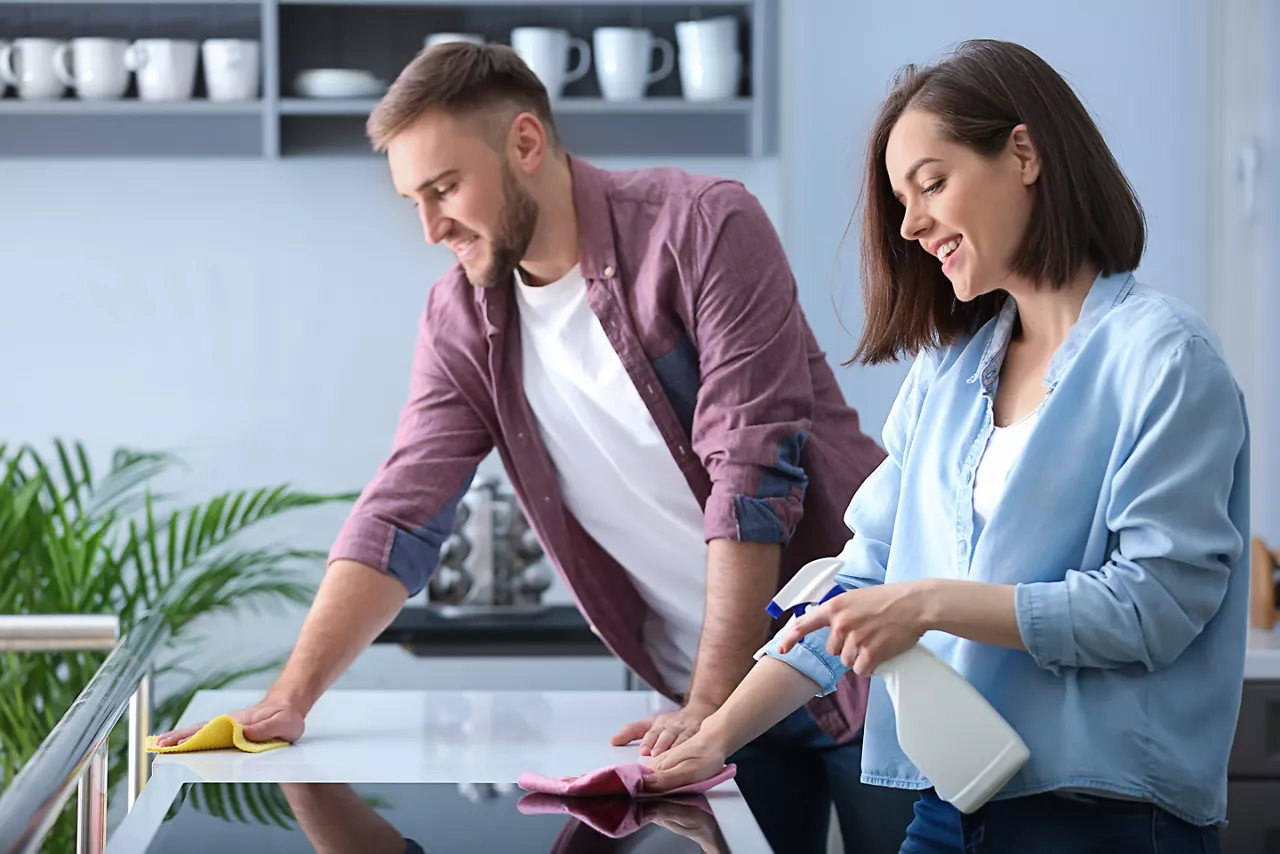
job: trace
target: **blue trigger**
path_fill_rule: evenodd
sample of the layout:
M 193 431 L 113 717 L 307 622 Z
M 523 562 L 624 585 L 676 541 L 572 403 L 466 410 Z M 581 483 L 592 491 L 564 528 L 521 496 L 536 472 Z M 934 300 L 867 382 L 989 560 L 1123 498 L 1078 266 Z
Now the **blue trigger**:
M 812 607 L 816 604 L 822 604 L 844 591 L 843 587 L 836 585 L 829 590 L 818 603 L 810 603 L 806 602 L 797 604 L 793 609 L 794 616 L 798 617 L 803 615 L 808 608 Z M 772 600 L 766 607 L 767 612 L 774 618 L 780 618 L 785 611 Z

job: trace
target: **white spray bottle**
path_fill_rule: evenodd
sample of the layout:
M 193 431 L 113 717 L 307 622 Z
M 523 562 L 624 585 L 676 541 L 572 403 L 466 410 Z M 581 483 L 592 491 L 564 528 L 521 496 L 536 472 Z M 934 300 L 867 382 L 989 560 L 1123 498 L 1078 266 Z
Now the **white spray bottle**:
M 966 814 L 974 812 L 996 794 L 1030 758 L 1029 750 L 1017 733 L 968 681 L 925 647 L 918 643 L 912 649 L 880 664 L 874 674 L 883 678 L 895 711 L 898 742 L 903 751 L 935 788 L 938 796 Z M 794 608 L 797 616 L 845 591 L 834 581 L 843 564 L 839 558 L 824 558 L 805 565 L 776 595 L 767 609 L 775 618 Z

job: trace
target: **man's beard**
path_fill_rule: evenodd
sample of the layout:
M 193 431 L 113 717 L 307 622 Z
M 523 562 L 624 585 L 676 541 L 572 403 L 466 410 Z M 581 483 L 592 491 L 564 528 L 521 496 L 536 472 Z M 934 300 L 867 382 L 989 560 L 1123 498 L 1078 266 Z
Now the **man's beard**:
M 510 281 L 515 270 L 525 255 L 535 230 L 539 214 L 538 204 L 519 184 L 509 165 L 503 168 L 502 189 L 503 196 L 499 226 L 492 242 L 492 249 L 487 267 L 475 275 L 464 267 L 468 279 L 474 287 L 490 288 Z

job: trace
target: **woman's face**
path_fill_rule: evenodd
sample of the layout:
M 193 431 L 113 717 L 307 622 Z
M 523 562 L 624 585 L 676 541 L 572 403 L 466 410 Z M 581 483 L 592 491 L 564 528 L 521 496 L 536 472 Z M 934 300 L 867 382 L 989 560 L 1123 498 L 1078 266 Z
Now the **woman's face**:
M 966 302 L 991 291 L 1010 288 L 1013 260 L 1029 222 L 1040 163 L 1024 125 L 1017 126 L 1003 149 L 993 157 L 984 156 L 965 145 L 943 139 L 933 114 L 916 108 L 906 110 L 890 132 L 884 163 L 892 189 L 905 209 L 900 233 L 907 242 L 918 242 L 923 251 L 940 263 L 959 300 Z

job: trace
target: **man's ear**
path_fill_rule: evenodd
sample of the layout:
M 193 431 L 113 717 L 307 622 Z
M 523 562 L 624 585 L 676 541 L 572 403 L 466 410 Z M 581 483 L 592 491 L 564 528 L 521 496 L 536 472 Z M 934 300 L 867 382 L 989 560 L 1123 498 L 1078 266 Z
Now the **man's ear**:
M 548 141 L 545 127 L 535 115 L 529 112 L 521 112 L 512 120 L 509 131 L 509 152 L 513 160 L 524 173 L 529 174 L 536 173 L 547 155 Z

